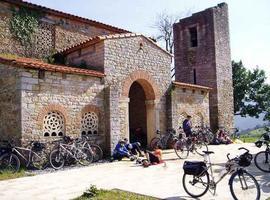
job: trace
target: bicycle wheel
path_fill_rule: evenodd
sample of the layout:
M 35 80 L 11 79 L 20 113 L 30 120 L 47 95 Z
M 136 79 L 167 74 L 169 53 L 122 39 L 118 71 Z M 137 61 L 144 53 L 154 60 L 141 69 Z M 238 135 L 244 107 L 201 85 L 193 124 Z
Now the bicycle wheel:
M 84 166 L 86 166 L 93 162 L 93 155 L 90 150 L 91 149 L 85 148 L 80 148 L 76 150 L 75 156 L 76 158 L 79 163 L 80 164 Z
M 43 169 L 47 162 L 47 159 L 45 155 L 41 152 L 33 152 L 32 155 L 31 162 L 33 166 L 34 167 L 39 170 Z
M 10 172 L 15 173 L 19 171 L 20 167 L 20 161 L 19 159 L 15 154 L 11 153 L 7 153 L 3 154 L 0 158 L 0 173 L 6 172 Z
M 175 152 L 177 156 L 181 159 L 184 159 L 188 157 L 189 153 L 189 151 L 187 147 L 186 141 L 182 140 L 179 140 L 175 143 L 174 148 Z
M 229 181 L 230 189 L 230 191 L 232 195 L 235 200 L 248 200 L 246 199 L 253 200 L 259 200 L 260 198 L 260 189 L 259 185 L 254 177 L 246 171 L 241 169 L 233 173 Z
M 102 159 L 103 157 L 103 151 L 99 145 L 95 144 L 90 144 L 86 142 L 83 147 L 90 149 L 91 153 L 92 151 L 93 157 L 93 162 L 97 162 L 97 161 Z
M 208 191 L 210 182 L 209 175 L 207 171 L 205 171 L 202 176 L 198 176 L 186 174 L 184 173 L 182 181 L 184 189 L 188 195 L 189 194 L 192 197 L 196 198 L 202 196 Z
M 90 144 L 93 156 L 93 161 L 96 162 L 99 160 L 101 160 L 103 157 L 103 152 L 100 146 L 96 144 L 91 144 L 91 146 Z
M 264 151 L 260 151 L 262 152 L 257 153 L 254 159 L 256 167 L 261 170 L 261 171 L 270 173 L 270 152 Z
M 154 137 L 150 142 L 150 148 L 153 149 L 160 143 L 160 138 Z
M 65 159 L 63 153 L 57 149 L 53 150 L 50 154 L 49 160 L 51 165 L 54 169 L 60 169 L 64 166 L 65 162 Z
M 196 145 L 194 146 L 195 150 L 199 155 L 204 156 L 203 150 L 204 151 L 208 151 L 208 147 L 206 143 L 202 142 L 197 142 L 193 145 Z

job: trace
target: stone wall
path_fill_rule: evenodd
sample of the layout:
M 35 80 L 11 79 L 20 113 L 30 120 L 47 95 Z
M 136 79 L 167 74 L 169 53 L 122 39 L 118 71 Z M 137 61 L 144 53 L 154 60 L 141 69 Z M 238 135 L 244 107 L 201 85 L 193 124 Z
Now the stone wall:
M 234 114 L 233 93 L 232 72 L 231 59 L 230 44 L 229 29 L 228 10 L 228 6 L 223 3 L 221 8 L 214 9 L 214 14 L 215 40 L 216 64 L 217 82 L 218 94 L 217 92 L 218 100 L 218 111 L 219 119 L 218 123 L 220 127 L 224 127 L 228 130 L 231 130 L 234 126 Z
M 6 104 L 7 100 L 3 99 L 3 107 L 13 107 L 9 112 L 3 112 L 9 121 L 2 121 L 6 118 L 1 115 L 1 121 L 5 126 L 10 125 L 17 127 L 21 124 L 22 126 L 21 131 L 13 131 L 14 133 L 21 135 L 23 145 L 27 143 L 32 140 L 50 141 L 59 138 L 61 136 L 45 136 L 45 126 L 46 116 L 51 112 L 59 112 L 63 119 L 63 131 L 64 135 L 68 135 L 73 137 L 77 137 L 81 136 L 82 130 L 82 118 L 85 113 L 94 112 L 98 118 L 98 128 L 97 133 L 93 132 L 90 136 L 94 142 L 99 143 L 104 149 L 106 140 L 104 117 L 104 87 L 100 78 L 78 75 L 66 74 L 50 72 L 45 71 L 45 77 L 40 77 L 40 72 L 36 70 L 18 68 L 3 66 L 8 69 L 14 74 L 14 72 L 18 72 L 19 87 L 14 87 L 14 78 L 4 79 L 0 80 L 7 81 L 13 84 L 8 86 L 11 87 L 20 89 L 19 94 L 19 98 L 15 107 L 13 100 Z M 12 92 L 16 89 L 10 89 L 11 92 L 6 95 L 6 98 L 10 98 L 10 94 L 14 96 Z M 8 89 L 8 87 L 1 87 L 2 91 Z M 6 113 L 12 113 L 11 117 Z M 53 127 L 55 122 L 52 122 L 51 126 Z M 3 128 L 1 126 L 1 137 Z M 93 123 L 93 121 L 88 121 L 89 123 Z
M 183 122 L 187 115 L 193 116 L 192 117 L 192 123 L 193 127 L 200 126 L 208 126 L 210 125 L 209 120 L 209 95 L 208 91 L 197 89 L 192 89 L 183 87 L 175 86 L 173 90 L 171 92 L 171 105 L 172 127 L 176 130 L 178 130 L 180 126 L 181 128 Z
M 100 42 L 79 50 L 75 51 L 71 53 L 66 56 L 66 61 L 67 59 L 68 64 L 75 66 L 86 65 L 86 68 L 99 71 L 104 72 L 104 46 L 103 42 Z
M 233 97 L 231 60 L 230 53 L 229 39 L 228 10 L 227 4 L 223 3 L 215 7 L 209 8 L 203 11 L 194 14 L 190 17 L 181 19 L 179 23 L 174 24 L 175 63 L 176 81 L 189 83 L 212 87 L 209 98 L 210 108 L 210 118 L 211 128 L 214 130 L 224 125 L 228 129 L 233 127 Z M 196 47 L 191 47 L 191 39 L 190 28 L 196 28 L 198 44 Z
M 110 114 L 109 118 L 110 120 L 109 124 L 111 137 L 111 148 L 115 145 L 120 138 L 127 135 L 129 130 L 127 129 L 128 119 L 127 115 L 128 103 L 128 95 L 131 84 L 136 81 L 143 87 L 146 97 L 147 120 L 154 117 L 156 121 L 152 123 L 153 129 L 160 129 L 164 132 L 167 128 L 166 111 L 166 93 L 171 83 L 170 71 L 171 57 L 170 55 L 166 53 L 154 44 L 141 36 L 127 38 L 109 39 L 104 41 L 105 52 L 104 71 L 106 75 L 105 82 L 105 87 L 110 87 L 110 100 L 108 109 Z M 154 135 L 156 130 L 151 130 L 150 134 L 148 129 L 148 142 Z M 140 51 L 140 46 L 142 47 Z
M 114 33 L 120 33 L 120 30 L 113 30 L 113 28 L 109 27 L 106 28 L 106 25 L 99 27 L 93 23 L 83 22 L 77 20 L 73 18 L 70 18 L 58 16 L 51 13 L 47 13 L 43 10 L 43 14 L 44 14 L 40 20 L 40 24 L 34 37 L 33 44 L 33 48 L 29 48 L 25 49 L 17 40 L 13 38 L 11 33 L 9 29 L 10 21 L 12 14 L 11 8 L 17 7 L 13 5 L 5 2 L 0 2 L 0 53 L 7 53 L 30 57 L 43 58 L 54 53 L 57 51 L 61 50 L 83 41 L 90 37 L 101 35 L 106 35 Z
M 19 143 L 21 136 L 21 106 L 20 101 L 21 97 L 19 89 L 20 89 L 20 80 L 18 75 L 18 71 L 12 67 L 8 67 L 0 64 L 0 92 L 0 136 L 1 140 L 5 140 L 12 139 Z

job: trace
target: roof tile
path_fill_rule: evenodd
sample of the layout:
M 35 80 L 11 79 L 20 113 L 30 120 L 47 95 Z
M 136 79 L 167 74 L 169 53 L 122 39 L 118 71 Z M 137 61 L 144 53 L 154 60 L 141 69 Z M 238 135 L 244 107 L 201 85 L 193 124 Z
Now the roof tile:
M 101 78 L 105 76 L 105 74 L 104 73 L 92 70 L 84 69 L 73 67 L 66 66 L 60 65 L 55 65 L 46 63 L 39 60 L 28 58 L 24 58 L 20 57 L 9 59 L 11 58 L 8 58 L 0 57 L 0 63 L 5 64 L 12 65 L 12 66 L 29 68 L 38 69 L 55 72 L 60 72 L 74 74 L 84 75 L 96 77 L 100 77 Z

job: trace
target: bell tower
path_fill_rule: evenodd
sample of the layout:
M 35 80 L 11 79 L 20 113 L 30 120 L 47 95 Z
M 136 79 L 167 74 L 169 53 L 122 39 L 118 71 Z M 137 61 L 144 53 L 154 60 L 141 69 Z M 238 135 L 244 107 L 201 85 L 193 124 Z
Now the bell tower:
M 196 13 L 189 17 L 182 19 L 177 23 L 175 23 L 173 28 L 174 38 L 175 71 L 175 81 L 211 87 L 212 89 L 209 96 L 210 125 L 213 130 L 216 130 L 220 127 L 225 127 L 226 129 L 230 129 L 234 127 L 233 97 L 232 74 L 230 44 L 229 32 L 228 11 L 228 5 L 225 3 L 221 3 L 214 7 L 209 8 L 203 11 Z

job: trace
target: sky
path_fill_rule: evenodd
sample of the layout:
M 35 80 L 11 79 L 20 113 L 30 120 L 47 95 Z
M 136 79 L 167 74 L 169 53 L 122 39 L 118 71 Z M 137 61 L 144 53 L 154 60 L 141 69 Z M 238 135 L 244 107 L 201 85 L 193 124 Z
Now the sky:
M 147 36 L 153 36 L 157 35 L 157 31 L 153 27 L 159 13 L 165 12 L 172 15 L 183 16 L 188 13 L 194 13 L 216 5 L 222 2 L 226 2 L 229 7 L 230 39 L 232 59 L 236 61 L 242 60 L 245 67 L 251 69 L 257 66 L 261 69 L 265 70 L 268 77 L 267 83 L 270 83 L 270 63 L 269 59 L 270 55 L 270 0 L 211 0 L 75 0 L 26 0 L 29 2 L 41 5 L 58 10 L 95 20 L 134 32 L 144 34 Z

